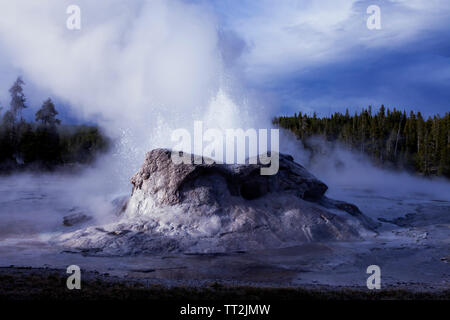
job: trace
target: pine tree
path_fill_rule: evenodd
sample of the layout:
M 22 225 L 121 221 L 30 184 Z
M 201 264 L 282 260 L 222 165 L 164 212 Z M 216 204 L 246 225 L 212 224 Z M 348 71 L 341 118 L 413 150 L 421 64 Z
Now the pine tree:
M 294 117 L 285 117 L 275 118 L 273 123 L 279 126 L 290 130 L 310 148 L 317 148 L 308 142 L 308 138 L 315 135 L 322 136 L 328 141 L 339 141 L 349 148 L 358 150 L 371 156 L 373 160 L 382 165 L 388 162 L 398 167 L 416 171 L 423 174 L 436 174 L 450 177 L 450 114 L 446 113 L 444 117 L 437 115 L 424 121 L 420 112 L 416 114 L 412 111 L 408 114 L 404 111 L 386 108 L 382 105 L 378 111 L 372 115 L 372 108 L 364 109 L 359 113 L 355 112 L 351 117 L 347 109 L 344 114 L 337 112 L 327 117 L 318 117 L 314 113 L 312 117 L 300 113 Z
M 23 90 L 24 81 L 19 76 L 9 90 L 11 96 L 10 109 L 15 119 L 19 118 L 19 120 L 23 120 L 22 117 L 22 110 L 28 107 L 25 105 L 26 99 Z
M 36 122 L 41 122 L 41 124 L 49 126 L 54 126 L 58 124 L 60 124 L 60 120 L 55 117 L 59 114 L 56 110 L 55 106 L 50 98 L 48 98 L 43 104 L 41 108 L 36 112 L 35 117 Z

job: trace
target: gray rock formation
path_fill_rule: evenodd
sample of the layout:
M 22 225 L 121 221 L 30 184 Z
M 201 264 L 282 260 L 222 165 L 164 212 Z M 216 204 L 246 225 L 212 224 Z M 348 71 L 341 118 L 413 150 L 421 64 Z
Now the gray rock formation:
M 261 164 L 250 165 L 194 164 L 174 164 L 171 159 L 171 150 L 157 149 L 148 153 L 142 168 L 132 178 L 133 190 L 120 221 L 100 228 L 92 227 L 62 236 L 58 240 L 64 245 L 97 255 L 115 255 L 170 252 L 199 253 L 242 251 L 295 245 L 302 242 L 348 240 L 360 239 L 367 230 L 377 225 L 362 214 L 356 206 L 324 197 L 327 186 L 294 161 L 291 156 L 280 154 L 280 171 L 274 176 L 260 176 Z
M 69 227 L 85 223 L 86 222 L 91 220 L 93 218 L 89 216 L 88 216 L 81 212 L 77 212 L 63 217 L 63 225 L 67 227 Z M 71 212 L 75 211 L 75 209 L 72 209 Z
M 205 181 L 207 189 L 214 189 L 219 192 L 243 198 L 247 200 L 252 200 L 260 198 L 269 193 L 281 192 L 285 194 L 292 194 L 304 199 L 320 199 L 327 190 L 327 186 L 316 178 L 300 165 L 294 162 L 292 156 L 280 154 L 280 169 L 277 175 L 269 176 L 260 176 L 260 169 L 262 165 L 232 165 L 202 164 L 198 165 L 188 164 L 175 165 L 171 160 L 171 152 L 166 149 L 157 149 L 147 154 L 146 161 L 140 170 L 132 177 L 133 191 L 142 190 L 146 195 L 155 199 L 155 205 L 161 206 L 178 204 L 186 200 L 186 193 L 193 189 L 197 189 L 196 180 L 202 181 L 209 178 L 214 178 L 210 182 Z M 220 190 L 221 184 L 215 187 L 216 177 L 225 182 L 226 190 Z

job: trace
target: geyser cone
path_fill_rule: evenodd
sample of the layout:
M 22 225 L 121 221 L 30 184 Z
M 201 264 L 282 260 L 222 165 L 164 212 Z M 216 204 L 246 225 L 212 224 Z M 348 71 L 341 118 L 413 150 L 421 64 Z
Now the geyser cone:
M 157 149 L 148 153 L 142 168 L 132 177 L 133 191 L 120 222 L 98 228 L 92 227 L 62 236 L 60 239 L 65 246 L 80 248 L 86 252 L 104 255 L 175 252 L 223 252 L 272 248 L 295 245 L 303 242 L 349 240 L 360 239 L 363 232 L 375 225 L 353 205 L 329 199 L 324 196 L 327 186 L 316 178 L 300 165 L 294 162 L 291 156 L 280 154 L 280 168 L 278 174 L 271 176 L 260 176 L 261 164 L 247 165 L 197 164 L 175 164 L 171 159 L 171 151 L 166 149 Z

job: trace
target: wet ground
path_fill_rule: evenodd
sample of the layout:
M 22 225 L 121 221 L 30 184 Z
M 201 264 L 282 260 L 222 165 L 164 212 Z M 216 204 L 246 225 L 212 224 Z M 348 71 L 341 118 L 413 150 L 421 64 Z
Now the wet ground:
M 48 240 L 60 233 L 74 230 L 79 227 L 65 227 L 62 223 L 64 216 L 74 212 L 82 212 L 95 217 L 84 224 L 100 224 L 118 219 L 112 213 L 111 197 L 99 191 L 99 184 L 83 182 L 82 177 L 30 176 L 0 178 L 0 267 L 23 267 L 64 269 L 73 264 L 79 265 L 83 271 L 96 272 L 120 279 L 167 286 L 201 286 L 215 282 L 232 285 L 243 285 L 277 287 L 316 287 L 325 286 L 365 287 L 367 277 L 366 270 L 369 265 L 377 265 L 381 267 L 382 287 L 387 288 L 404 288 L 417 291 L 432 291 L 450 288 L 450 200 L 443 198 L 437 198 L 424 194 L 412 194 L 400 197 L 390 197 L 374 190 L 360 190 L 342 187 L 333 197 L 357 204 L 367 216 L 382 222 L 377 235 L 360 242 L 316 243 L 306 243 L 298 246 L 280 249 L 251 252 L 238 252 L 227 254 L 189 255 L 182 254 L 155 256 L 97 257 L 75 253 L 51 245 Z

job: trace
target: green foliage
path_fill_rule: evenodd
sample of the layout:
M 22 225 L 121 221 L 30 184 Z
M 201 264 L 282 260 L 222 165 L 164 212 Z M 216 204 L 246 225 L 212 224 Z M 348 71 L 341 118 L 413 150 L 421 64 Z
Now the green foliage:
M 56 118 L 58 113 L 54 104 L 49 97 L 35 115 L 36 123 L 29 123 L 17 116 L 25 106 L 25 96 L 22 88 L 23 82 L 19 77 L 10 90 L 12 98 L 10 109 L 6 111 L 0 119 L 0 171 L 8 171 L 23 168 L 36 167 L 49 169 L 59 166 L 78 164 L 86 164 L 92 162 L 99 153 L 107 150 L 109 141 L 96 126 L 79 126 L 61 125 L 60 120 Z
M 60 145 L 62 149 L 62 161 L 65 163 L 89 163 L 93 161 L 98 152 L 107 150 L 108 146 L 108 141 L 101 133 L 97 127 L 89 126 L 78 126 L 74 127 L 65 127 L 60 130 Z
M 450 177 L 450 113 L 446 113 L 444 117 L 436 115 L 425 120 L 420 112 L 416 113 L 411 111 L 409 115 L 404 111 L 386 109 L 382 104 L 377 114 L 372 114 L 372 106 L 350 117 L 348 110 L 345 114 L 335 113 L 328 117 L 319 118 L 315 115 L 311 117 L 300 113 L 292 117 L 278 117 L 273 120 L 274 124 L 291 131 L 305 143 L 306 147 L 313 149 L 307 142 L 308 138 L 312 136 L 322 136 L 328 141 L 339 141 L 350 149 L 362 152 L 370 156 L 374 162 L 380 165 L 388 165 L 415 171 L 425 175 L 439 175 Z
M 17 79 L 9 90 L 11 96 L 11 100 L 10 104 L 11 110 L 15 118 L 19 115 L 21 119 L 21 113 L 23 109 L 28 108 L 25 104 L 26 101 L 25 96 L 23 92 L 23 87 L 24 83 L 20 76 Z
M 92 162 L 98 154 L 107 150 L 110 141 L 103 135 L 97 127 L 93 126 L 46 126 L 23 122 L 12 130 L 2 125 L 0 127 L 0 169 L 13 169 L 32 166 L 50 169 L 56 166 L 72 164 L 87 164 Z
M 58 114 L 52 101 L 49 97 L 43 104 L 40 110 L 38 110 L 35 116 L 35 118 L 36 122 L 40 122 L 41 124 L 49 126 L 53 126 L 59 124 L 60 124 L 60 120 L 55 118 Z

